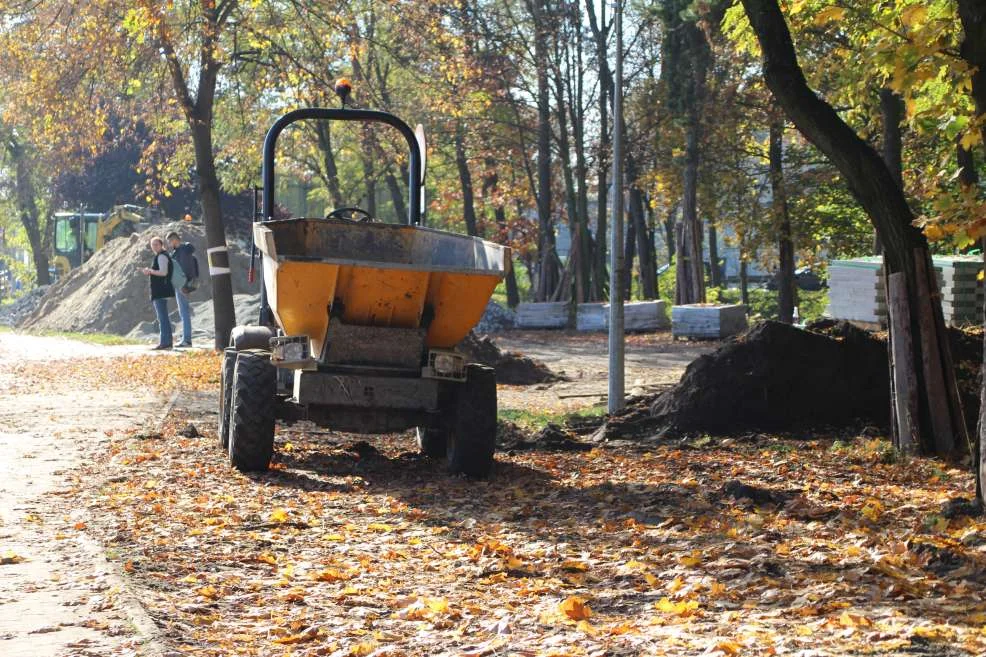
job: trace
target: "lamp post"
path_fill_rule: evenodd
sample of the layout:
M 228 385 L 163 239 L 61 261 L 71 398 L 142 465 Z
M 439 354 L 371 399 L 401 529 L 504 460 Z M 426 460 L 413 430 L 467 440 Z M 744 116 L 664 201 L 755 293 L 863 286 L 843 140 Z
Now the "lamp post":
M 623 251 L 623 225 L 624 205 L 623 182 L 623 70 L 623 37 L 622 28 L 623 6 L 622 0 L 616 0 L 616 47 L 613 120 L 613 185 L 612 204 L 613 212 L 610 251 L 610 299 L 608 345 L 609 356 L 608 391 L 608 413 L 620 411 L 624 406 L 624 294 L 623 290 L 625 261 Z

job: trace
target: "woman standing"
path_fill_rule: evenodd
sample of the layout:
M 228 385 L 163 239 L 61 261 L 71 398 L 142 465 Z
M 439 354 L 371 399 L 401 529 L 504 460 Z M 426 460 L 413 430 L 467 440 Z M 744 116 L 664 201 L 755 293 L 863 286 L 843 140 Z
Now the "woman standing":
M 164 243 L 161 237 L 155 235 L 150 241 L 150 248 L 154 254 L 151 266 L 141 269 L 142 273 L 149 276 L 151 300 L 155 310 L 160 331 L 159 342 L 157 346 L 153 347 L 154 350 L 164 350 L 171 349 L 173 344 L 172 329 L 168 313 L 168 299 L 176 296 L 171 280 L 173 262 L 164 248 Z

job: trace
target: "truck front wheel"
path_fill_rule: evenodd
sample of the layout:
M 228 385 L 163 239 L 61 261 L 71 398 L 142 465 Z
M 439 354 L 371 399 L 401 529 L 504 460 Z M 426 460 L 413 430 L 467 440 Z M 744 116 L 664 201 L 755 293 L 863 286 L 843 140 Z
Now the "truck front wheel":
M 276 370 L 267 352 L 239 352 L 236 357 L 230 401 L 230 418 L 228 451 L 230 464 L 239 471 L 267 471 L 273 454 L 276 392 Z

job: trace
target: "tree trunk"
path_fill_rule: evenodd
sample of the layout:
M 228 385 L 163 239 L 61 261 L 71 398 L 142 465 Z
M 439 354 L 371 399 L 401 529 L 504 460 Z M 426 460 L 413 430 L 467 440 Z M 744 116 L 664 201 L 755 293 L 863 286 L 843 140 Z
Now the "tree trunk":
M 397 222 L 402 224 L 407 222 L 408 218 L 408 212 L 405 203 L 405 198 L 404 191 L 399 181 L 392 171 L 392 167 L 388 164 L 385 175 L 385 179 L 391 198 Z
M 32 254 L 35 272 L 35 280 L 38 285 L 46 285 L 51 282 L 49 272 L 49 256 L 37 201 L 37 194 L 31 169 L 31 164 L 25 148 L 11 135 L 7 140 L 7 150 L 13 160 L 15 169 L 14 182 L 17 213 L 27 235 Z
M 611 140 L 609 112 L 610 108 L 610 87 L 613 83 L 609 62 L 609 47 L 608 38 L 611 23 L 607 24 L 606 17 L 606 3 L 598 3 L 599 16 L 597 21 L 596 12 L 597 4 L 592 0 L 586 0 L 585 5 L 594 40 L 599 82 L 598 99 L 599 125 L 600 135 L 597 153 L 597 208 L 594 256 L 591 289 L 592 299 L 600 301 L 607 298 L 609 285 L 608 272 L 608 235 L 609 185 L 608 176 L 611 151 Z
M 972 78 L 972 94 L 978 116 L 986 115 L 986 5 L 980 0 L 958 0 L 959 15 L 964 31 L 964 37 L 960 49 L 960 54 L 976 71 Z M 981 404 L 975 463 L 977 498 L 982 508 L 986 499 L 984 492 L 986 486 L 986 404 Z M 982 148 L 986 148 L 986 122 L 980 122 Z M 986 378 L 984 378 L 981 391 L 981 402 L 986 400 Z M 984 342 L 984 359 L 983 372 L 986 376 L 986 342 Z M 970 169 L 974 171 L 970 158 Z
M 701 228 L 697 208 L 697 184 L 700 155 L 700 125 L 697 108 L 690 111 L 686 137 L 685 162 L 683 174 L 683 192 L 680 237 L 676 245 L 677 258 L 676 263 L 676 303 L 680 305 L 684 304 L 705 303 L 706 297 L 701 242 Z
M 639 278 L 640 282 L 639 292 L 640 298 L 649 300 L 657 298 L 656 285 L 656 264 L 654 259 L 653 236 L 648 227 L 645 211 L 644 196 L 638 184 L 639 173 L 636 160 L 633 156 L 627 158 L 627 173 L 629 185 L 629 218 L 627 236 L 627 242 L 636 248 L 638 257 Z M 627 266 L 629 272 L 632 260 L 627 258 Z M 635 235 L 635 245 L 631 240 Z
M 781 323 L 792 324 L 796 302 L 794 249 L 783 174 L 783 135 L 784 125 L 782 117 L 774 115 L 771 120 L 769 128 L 769 163 L 773 219 L 778 238 L 779 266 L 777 279 L 778 285 L 778 318 Z
M 630 301 L 632 297 L 633 265 L 636 248 L 637 233 L 636 233 L 637 225 L 632 215 L 623 214 L 628 217 L 629 220 L 625 222 L 624 257 L 624 267 L 623 286 L 622 288 L 624 300 Z M 618 194 L 616 198 L 620 197 Z
M 560 276 L 558 257 L 555 248 L 555 239 L 552 217 L 551 124 L 547 45 L 551 32 L 543 12 L 542 4 L 545 0 L 533 0 L 533 13 L 537 34 L 535 40 L 535 50 L 537 73 L 537 109 L 538 113 L 537 172 L 538 187 L 537 194 L 537 209 L 539 233 L 538 246 L 538 279 L 535 297 L 536 301 L 547 301 L 554 295 Z
M 889 88 L 883 88 L 880 92 L 880 99 L 883 128 L 881 150 L 881 154 L 885 163 L 897 182 L 898 186 L 903 190 L 902 159 L 902 138 L 901 123 L 904 118 L 904 104 L 902 98 Z M 883 250 L 882 241 L 878 231 L 874 231 L 874 253 L 881 254 Z
M 966 443 L 966 433 L 939 299 L 931 294 L 936 286 L 927 243 L 923 235 L 912 223 L 914 217 L 892 174 L 875 150 L 846 125 L 832 108 L 809 88 L 798 63 L 789 31 L 776 0 L 741 0 L 761 46 L 765 79 L 774 96 L 796 126 L 840 171 L 854 196 L 867 212 L 880 234 L 885 248 L 885 271 L 892 284 L 888 290 L 888 299 L 895 296 L 907 300 L 907 308 L 891 304 L 888 309 L 891 339 L 913 337 L 910 345 L 903 344 L 900 352 L 908 355 L 904 362 L 893 361 L 894 391 L 917 399 L 918 416 L 914 419 L 915 435 L 921 436 L 921 451 L 949 457 Z M 894 413 L 894 426 L 900 430 L 903 418 Z
M 325 179 L 334 209 L 344 206 L 339 183 L 337 167 L 331 142 L 330 121 L 315 121 L 314 126 L 319 148 L 322 154 L 325 173 Z
M 196 167 L 208 249 L 208 266 L 212 282 L 213 304 L 215 323 L 215 348 L 220 351 L 229 345 L 229 336 L 236 322 L 230 267 L 220 201 L 220 186 L 216 172 L 212 141 L 212 119 L 208 121 L 190 121 L 196 161 Z
M 714 222 L 708 221 L 708 238 L 709 242 L 708 249 L 709 253 L 710 275 L 710 286 L 716 288 L 721 288 L 723 284 L 719 262 L 717 229 Z
M 483 194 L 486 199 L 494 198 L 494 218 L 498 232 L 498 239 L 506 242 L 509 238 L 505 208 L 501 199 L 496 196 L 498 184 L 498 175 L 493 168 L 493 160 L 487 160 L 488 173 L 483 182 Z M 515 271 L 512 262 L 506 273 L 505 283 L 508 307 L 515 308 L 520 302 L 519 293 Z
M 464 127 L 459 121 L 456 125 L 454 141 L 456 165 L 462 194 L 463 208 L 463 219 L 469 236 L 479 236 L 474 202 L 474 197 L 472 179 L 465 150 Z

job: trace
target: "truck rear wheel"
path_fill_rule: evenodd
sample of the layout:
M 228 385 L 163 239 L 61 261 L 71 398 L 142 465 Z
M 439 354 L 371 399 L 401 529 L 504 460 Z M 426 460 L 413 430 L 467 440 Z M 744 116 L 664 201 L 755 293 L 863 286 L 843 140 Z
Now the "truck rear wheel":
M 219 419 L 218 424 L 219 444 L 222 449 L 228 450 L 232 385 L 237 354 L 237 349 L 229 347 L 224 350 L 221 371 L 221 378 L 219 396 Z
M 236 357 L 230 400 L 230 418 L 228 451 L 230 464 L 239 471 L 264 471 L 268 469 L 273 453 L 275 418 L 274 410 L 276 398 L 276 369 L 270 361 L 269 354 L 264 352 L 239 352 Z
M 467 366 L 467 379 L 460 387 L 456 396 L 454 426 L 447 444 L 447 457 L 448 469 L 454 473 L 462 473 L 472 477 L 486 477 L 493 466 L 497 420 L 497 409 L 495 371 L 489 367 L 472 364 Z
M 448 432 L 438 429 L 431 429 L 417 426 L 416 431 L 417 444 L 421 453 L 429 458 L 438 459 L 445 458 L 447 454 Z

